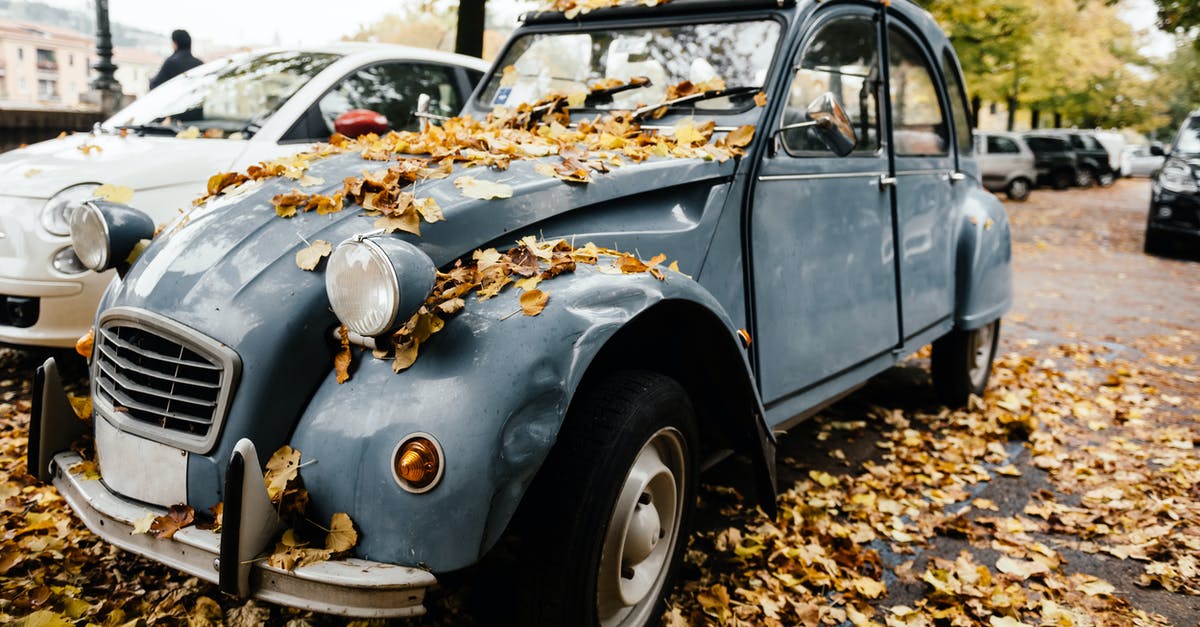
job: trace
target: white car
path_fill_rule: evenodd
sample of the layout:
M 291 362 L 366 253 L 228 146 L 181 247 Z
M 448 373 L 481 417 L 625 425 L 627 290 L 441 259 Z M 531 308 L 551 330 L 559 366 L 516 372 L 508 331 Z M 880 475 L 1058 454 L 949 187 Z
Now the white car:
M 420 120 L 414 114 L 419 94 L 431 96 L 430 113 L 456 115 L 489 65 L 476 58 L 393 45 L 343 43 L 322 48 L 260 51 L 240 54 L 202 65 L 163 84 L 89 132 L 67 135 L 0 155 L 0 343 L 50 347 L 70 347 L 90 326 L 96 304 L 113 275 L 88 272 L 74 254 L 68 234 L 70 213 L 103 184 L 134 190 L 132 202 L 162 225 L 204 192 L 207 179 L 216 172 L 243 169 L 258 162 L 294 153 L 330 136 L 335 129 L 348 133 L 416 128 Z
M 1163 166 L 1165 159 L 1162 155 L 1153 155 L 1150 145 L 1140 144 L 1126 146 L 1123 156 L 1122 167 L 1122 176 L 1131 177 L 1150 177 Z

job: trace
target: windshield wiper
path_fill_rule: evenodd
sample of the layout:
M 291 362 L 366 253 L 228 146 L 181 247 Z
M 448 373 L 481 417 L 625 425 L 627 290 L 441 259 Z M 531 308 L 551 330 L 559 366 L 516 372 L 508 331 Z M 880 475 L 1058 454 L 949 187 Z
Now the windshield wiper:
M 712 90 L 696 93 L 655 104 L 644 106 L 633 111 L 630 118 L 636 120 L 646 115 L 659 110 L 696 102 L 718 98 L 742 96 L 757 93 L 763 88 L 754 86 L 741 86 L 719 90 Z
M 636 89 L 648 88 L 653 85 L 652 81 L 647 77 L 634 77 L 627 83 L 608 88 L 594 90 L 589 93 L 584 103 L 585 106 L 591 106 L 603 104 L 610 104 L 614 101 L 613 96 L 617 94 Z
M 143 135 L 163 135 L 176 136 L 182 129 L 176 126 L 157 123 L 147 123 L 145 124 L 124 124 L 116 126 L 120 129 L 130 130 Z

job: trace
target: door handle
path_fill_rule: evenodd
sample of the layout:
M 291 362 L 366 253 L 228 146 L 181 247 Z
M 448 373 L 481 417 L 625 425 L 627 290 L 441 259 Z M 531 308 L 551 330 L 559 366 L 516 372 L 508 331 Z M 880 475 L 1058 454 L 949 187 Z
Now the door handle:
M 881 191 L 885 190 L 890 187 L 895 187 L 897 182 L 897 178 L 892 176 L 886 175 L 880 175 L 878 183 Z
M 967 176 L 966 174 L 958 171 L 954 171 L 949 174 L 949 182 L 954 183 L 960 182 L 966 180 Z

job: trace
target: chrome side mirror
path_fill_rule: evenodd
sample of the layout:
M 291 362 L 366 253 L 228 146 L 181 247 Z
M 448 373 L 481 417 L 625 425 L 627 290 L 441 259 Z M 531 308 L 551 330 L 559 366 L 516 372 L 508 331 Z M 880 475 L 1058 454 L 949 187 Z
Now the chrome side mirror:
M 857 145 L 858 140 L 851 120 L 832 92 L 826 92 L 808 105 L 806 115 L 809 121 L 782 126 L 776 133 L 777 139 L 782 132 L 803 128 L 812 128 L 828 150 L 840 157 L 844 157 L 852 153 Z

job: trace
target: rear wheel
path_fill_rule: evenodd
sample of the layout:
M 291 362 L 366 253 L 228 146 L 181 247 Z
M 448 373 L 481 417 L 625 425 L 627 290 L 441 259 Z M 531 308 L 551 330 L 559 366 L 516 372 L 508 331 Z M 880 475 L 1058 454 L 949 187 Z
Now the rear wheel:
M 531 490 L 532 527 L 522 561 L 528 577 L 519 587 L 521 596 L 517 610 L 521 624 L 614 627 L 639 627 L 657 622 L 681 559 L 696 488 L 697 429 L 694 411 L 684 389 L 672 379 L 652 372 L 626 372 L 611 376 L 575 399 L 559 438 Z
M 965 330 L 956 329 L 934 342 L 931 360 L 931 372 L 935 388 L 941 401 L 947 406 L 953 408 L 965 406 L 971 394 L 982 395 L 987 385 L 998 343 L 1000 322 L 997 320 L 977 329 Z
M 1031 184 L 1029 180 L 1024 178 L 1018 178 L 1010 182 L 1006 190 L 1007 197 L 1011 200 L 1021 202 L 1027 200 L 1030 194 Z
M 1056 190 L 1065 190 L 1069 188 L 1074 180 L 1074 176 L 1071 171 L 1063 169 L 1064 170 L 1059 170 L 1054 173 L 1051 180 L 1051 186 Z
M 1102 187 L 1108 187 L 1112 186 L 1115 182 L 1117 177 L 1112 171 L 1100 174 L 1097 178 L 1098 183 Z
M 1094 171 L 1090 168 L 1085 168 L 1078 169 L 1075 183 L 1077 187 L 1087 189 L 1093 187 L 1096 181 L 1096 177 Z

